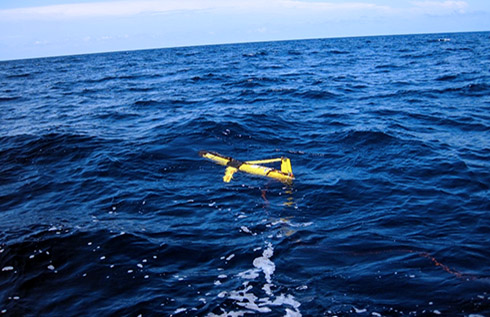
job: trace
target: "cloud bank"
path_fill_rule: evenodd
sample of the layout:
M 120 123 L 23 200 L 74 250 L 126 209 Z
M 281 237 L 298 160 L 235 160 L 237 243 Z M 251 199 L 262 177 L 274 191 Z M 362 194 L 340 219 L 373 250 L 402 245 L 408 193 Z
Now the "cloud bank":
M 466 1 L 413 1 L 412 3 L 414 7 L 414 12 L 425 14 L 442 15 L 454 13 L 458 13 L 462 14 L 466 13 L 469 6 Z
M 371 14 L 375 13 L 384 15 L 399 14 L 403 10 L 368 2 L 338 2 L 318 1 L 314 2 L 295 0 L 211 0 L 167 0 L 163 1 L 149 0 L 143 1 L 121 1 L 52 5 L 23 8 L 0 10 L 0 18 L 4 20 L 54 20 L 79 19 L 103 17 L 124 17 L 145 14 L 159 14 L 177 11 L 184 11 L 215 10 L 219 11 L 228 10 L 238 12 L 261 12 L 280 13 L 286 11 L 293 11 L 299 14 L 309 13 L 324 14 L 333 14 L 338 13 L 343 14 L 356 13 Z M 407 10 L 412 12 L 432 14 L 436 13 L 463 12 L 467 9 L 468 5 L 466 1 L 413 1 Z

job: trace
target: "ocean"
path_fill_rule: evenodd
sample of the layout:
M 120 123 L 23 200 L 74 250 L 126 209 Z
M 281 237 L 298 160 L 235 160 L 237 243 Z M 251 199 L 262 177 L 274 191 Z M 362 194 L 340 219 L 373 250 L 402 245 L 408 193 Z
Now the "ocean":
M 7 61 L 0 62 L 0 315 L 11 316 L 350 316 L 490 316 L 490 32 L 300 40 L 147 50 Z M 295 180 L 290 184 L 237 171 L 231 183 L 222 182 L 225 168 L 199 156 L 201 150 L 212 151 L 243 161 L 290 157 Z

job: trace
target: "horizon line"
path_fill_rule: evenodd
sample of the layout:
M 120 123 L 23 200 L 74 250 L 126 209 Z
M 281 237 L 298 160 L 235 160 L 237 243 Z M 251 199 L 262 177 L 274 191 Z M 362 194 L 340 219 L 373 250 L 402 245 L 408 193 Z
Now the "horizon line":
M 388 34 L 357 35 L 336 36 L 328 37 L 319 37 L 305 38 L 268 40 L 250 41 L 229 42 L 219 43 L 195 44 L 188 45 L 166 46 L 161 47 L 145 48 L 123 50 L 92 52 L 46 56 L 31 57 L 8 59 L 4 60 L 0 59 L 0 63 L 7 62 L 30 60 L 41 59 L 45 59 L 65 57 L 106 54 L 143 51 L 160 50 L 182 48 L 204 47 L 211 46 L 242 45 L 241 44 L 267 43 L 274 42 L 302 41 L 321 40 L 351 38 L 366 38 L 373 37 L 396 36 L 421 35 L 455 34 L 476 33 L 485 33 L 490 32 L 490 30 L 477 30 L 473 31 L 459 31 L 437 32 L 404 33 Z

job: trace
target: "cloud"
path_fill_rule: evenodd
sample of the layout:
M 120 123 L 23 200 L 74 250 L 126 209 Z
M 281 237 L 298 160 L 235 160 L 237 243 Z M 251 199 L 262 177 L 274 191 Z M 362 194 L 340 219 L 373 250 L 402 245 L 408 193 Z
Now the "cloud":
M 46 46 L 47 45 L 51 43 L 45 40 L 41 41 L 40 40 L 36 40 L 33 44 L 36 46 L 42 45 Z
M 14 19 L 55 19 L 78 18 L 85 18 L 119 16 L 128 16 L 135 15 L 147 12 L 163 12 L 167 11 L 188 9 L 195 8 L 202 8 L 202 6 L 197 5 L 196 1 L 183 1 L 179 3 L 178 1 L 138 1 L 116 1 L 114 2 L 101 2 L 54 5 L 0 10 L 0 17 Z
M 0 10 L 0 21 L 6 22 L 11 21 L 58 21 L 83 20 L 95 18 L 132 17 L 140 15 L 155 15 L 176 12 L 192 12 L 221 13 L 225 16 L 231 14 L 268 15 L 272 17 L 285 16 L 291 17 L 300 16 L 307 16 L 327 18 L 357 18 L 363 16 L 390 17 L 410 15 L 448 15 L 456 13 L 462 14 L 466 12 L 469 7 L 467 1 L 456 0 L 448 1 L 431 1 L 419 0 L 411 1 L 409 6 L 401 7 L 397 5 L 379 5 L 374 3 L 359 1 L 333 2 L 332 0 L 318 1 L 292 0 L 161 0 L 153 0 L 131 1 L 127 0 L 105 1 L 98 0 L 100 2 L 63 4 Z
M 454 13 L 459 13 L 464 14 L 469 6 L 466 1 L 413 1 L 412 3 L 414 7 L 413 10 L 417 13 L 437 15 L 444 15 Z
M 144 1 L 117 1 L 54 5 L 0 10 L 0 19 L 9 20 L 63 20 L 77 18 L 113 17 L 124 16 L 133 16 L 141 14 L 158 14 L 179 11 L 220 10 L 225 10 L 263 12 L 265 11 L 273 13 L 276 12 L 298 10 L 302 12 L 341 12 L 364 11 L 369 10 L 386 11 L 391 9 L 386 6 L 380 6 L 375 4 L 362 2 L 351 2 L 337 3 L 320 1 L 318 2 L 311 2 L 296 0 L 267 0 L 269 1 L 258 0 L 168 0 L 162 1 L 150 0 Z

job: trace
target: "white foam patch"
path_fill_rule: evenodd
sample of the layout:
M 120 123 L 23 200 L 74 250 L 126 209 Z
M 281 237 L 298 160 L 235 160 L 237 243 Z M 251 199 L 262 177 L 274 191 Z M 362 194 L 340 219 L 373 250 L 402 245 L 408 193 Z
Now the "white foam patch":
M 255 269 L 251 269 L 246 271 L 238 273 L 237 276 L 243 278 L 241 279 L 246 279 L 253 280 L 259 277 L 259 270 Z
M 264 285 L 262 288 L 268 296 L 273 296 L 272 289 L 271 291 L 272 284 L 267 284 L 269 283 L 265 284 Z
M 275 296 L 274 301 L 269 298 L 274 296 L 269 288 L 270 296 L 271 297 L 259 298 L 254 294 L 250 291 L 254 289 L 251 285 L 242 290 L 229 292 L 229 298 L 236 301 L 236 304 L 248 310 L 260 313 L 268 313 L 272 311 L 271 306 L 289 306 L 285 308 L 285 316 L 302 316 L 299 310 L 300 304 L 292 295 L 288 294 L 289 295 L 280 294 L 279 296 Z M 267 284 L 263 286 L 266 288 L 271 286 Z
M 244 226 L 242 226 L 241 229 L 243 232 L 251 234 L 252 233 L 248 227 Z
M 255 236 L 258 234 L 253 232 L 248 228 L 249 227 L 243 226 L 240 228 L 242 232 L 250 234 L 254 236 Z
M 286 295 L 282 294 L 280 294 L 280 295 L 276 297 L 276 299 L 272 302 L 269 304 L 276 306 L 288 305 L 296 309 L 297 310 L 300 306 L 301 304 L 297 301 L 295 299 L 291 294 Z
M 177 308 L 179 309 L 175 310 L 174 314 L 178 314 L 186 311 L 188 310 L 185 308 Z
M 300 317 L 303 315 L 298 311 L 294 310 L 294 311 L 288 308 L 286 308 L 286 313 L 285 317 Z
M 260 307 L 256 302 L 259 298 L 252 293 L 247 293 L 254 287 L 250 286 L 249 286 L 244 289 L 245 290 L 239 291 L 234 291 L 230 292 L 229 297 L 231 299 L 236 301 L 236 304 L 247 309 L 262 313 L 266 313 L 271 312 L 271 309 L 267 307 Z
M 246 314 L 268 313 L 272 312 L 271 306 L 279 307 L 284 306 L 284 316 L 297 317 L 302 316 L 299 308 L 301 304 L 290 294 L 281 294 L 277 296 L 274 293 L 274 284 L 272 284 L 273 275 L 276 268 L 275 264 L 271 259 L 274 254 L 274 250 L 272 244 L 268 242 L 260 257 L 253 259 L 253 265 L 255 268 L 247 270 L 236 275 L 241 278 L 247 280 L 255 280 L 263 274 L 267 282 L 260 287 L 263 292 L 257 290 L 247 281 L 243 283 L 243 289 L 239 290 L 235 290 L 228 292 L 222 292 L 217 296 L 221 298 L 226 296 L 245 310 L 227 312 L 222 308 L 223 314 L 218 315 L 212 314 L 208 316 L 242 316 Z M 266 294 L 266 297 L 260 298 L 254 293 Z
M 358 314 L 367 312 L 367 309 L 359 309 L 355 307 L 353 307 L 355 312 L 358 313 Z
M 271 284 L 272 274 L 274 273 L 275 269 L 275 265 L 270 259 L 273 255 L 273 251 L 272 244 L 268 242 L 268 246 L 263 252 L 262 257 L 255 258 L 253 261 L 253 265 L 264 273 L 267 283 Z
M 219 298 L 224 298 L 227 294 L 227 292 L 225 291 L 221 292 L 216 296 Z
M 224 311 L 222 308 L 223 314 L 217 315 L 213 313 L 208 314 L 207 316 L 212 317 L 240 317 L 245 315 L 246 314 L 250 314 L 250 312 L 243 311 L 239 311 L 235 312 L 236 311 L 228 312 Z

